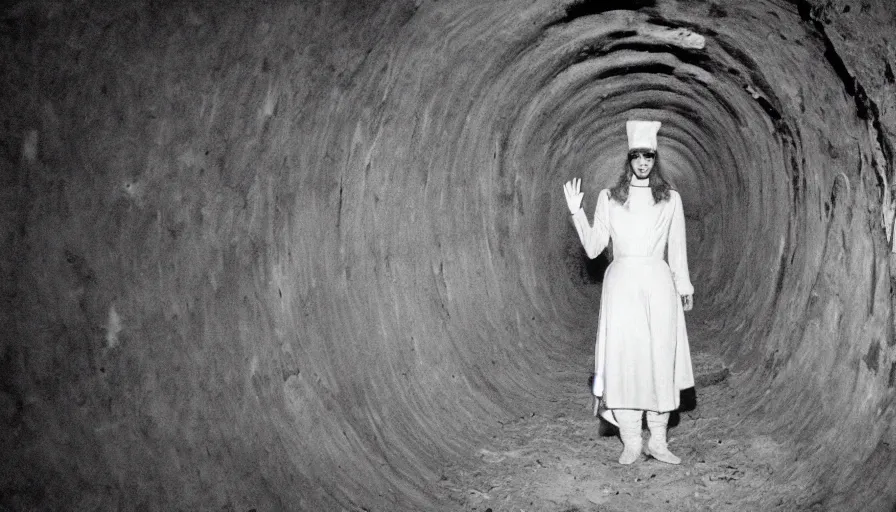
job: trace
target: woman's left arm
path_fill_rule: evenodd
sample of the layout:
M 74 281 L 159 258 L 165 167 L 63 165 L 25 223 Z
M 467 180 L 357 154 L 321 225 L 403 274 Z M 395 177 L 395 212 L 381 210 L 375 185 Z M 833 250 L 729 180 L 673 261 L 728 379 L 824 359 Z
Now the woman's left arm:
M 684 297 L 693 295 L 694 289 L 690 280 L 687 259 L 685 222 L 682 203 L 679 194 L 673 191 L 670 199 L 673 203 L 673 212 L 668 241 L 668 260 L 673 276 L 674 284 L 679 295 Z

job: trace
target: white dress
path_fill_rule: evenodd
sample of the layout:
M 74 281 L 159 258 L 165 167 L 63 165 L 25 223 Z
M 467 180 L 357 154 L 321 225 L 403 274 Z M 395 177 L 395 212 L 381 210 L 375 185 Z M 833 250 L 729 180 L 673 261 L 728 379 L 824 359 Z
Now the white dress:
M 605 407 L 611 409 L 637 409 L 663 412 L 675 410 L 679 405 L 679 391 L 694 386 L 694 380 L 684 314 L 680 297 L 693 294 L 687 263 L 684 217 L 680 195 L 673 190 L 668 200 L 655 204 L 649 187 L 629 187 L 629 199 L 624 206 L 611 198 L 609 189 L 602 190 L 598 196 L 593 228 L 581 208 L 573 216 L 573 222 L 588 256 L 595 259 L 612 239 L 613 259 L 604 275 L 595 356 L 595 373 L 592 393 L 602 398 Z

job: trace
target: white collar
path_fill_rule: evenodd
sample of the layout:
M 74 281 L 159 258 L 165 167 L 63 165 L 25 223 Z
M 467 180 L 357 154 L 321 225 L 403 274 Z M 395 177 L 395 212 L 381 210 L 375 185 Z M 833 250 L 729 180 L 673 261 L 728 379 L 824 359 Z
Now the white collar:
M 649 178 L 640 179 L 636 175 L 632 174 L 630 182 L 630 185 L 637 187 L 649 187 Z

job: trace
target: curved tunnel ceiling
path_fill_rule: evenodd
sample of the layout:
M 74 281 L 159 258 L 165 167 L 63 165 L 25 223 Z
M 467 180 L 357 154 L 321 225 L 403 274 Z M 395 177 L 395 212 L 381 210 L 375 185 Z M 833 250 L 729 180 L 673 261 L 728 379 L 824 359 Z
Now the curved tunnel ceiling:
M 526 3 L 441 1 L 368 5 L 271 3 L 261 8 L 123 7 L 113 12 L 94 8 L 75 14 L 31 6 L 7 14 L 32 26 L 7 32 L 4 58 L 30 87 L 8 89 L 4 117 L 12 184 L 5 233 L 13 243 L 9 324 L 17 336 L 4 344 L 3 411 L 9 431 L 9 468 L 31 467 L 11 481 L 21 503 L 48 504 L 80 487 L 82 505 L 112 506 L 124 499 L 189 508 L 212 502 L 249 507 L 413 509 L 444 506 L 433 487 L 445 460 L 461 460 L 488 428 L 507 415 L 538 408 L 570 372 L 588 372 L 599 287 L 582 281 L 582 259 L 561 192 L 563 181 L 582 176 L 587 202 L 618 178 L 626 149 L 624 121 L 642 116 L 663 121 L 659 143 L 664 170 L 684 199 L 697 308 L 687 321 L 702 334 L 694 348 L 721 353 L 734 368 L 747 421 L 796 442 L 800 455 L 781 477 L 816 482 L 815 498 L 828 506 L 882 509 L 896 500 L 893 481 L 894 357 L 887 232 L 892 152 L 875 104 L 849 79 L 810 3 L 742 2 Z

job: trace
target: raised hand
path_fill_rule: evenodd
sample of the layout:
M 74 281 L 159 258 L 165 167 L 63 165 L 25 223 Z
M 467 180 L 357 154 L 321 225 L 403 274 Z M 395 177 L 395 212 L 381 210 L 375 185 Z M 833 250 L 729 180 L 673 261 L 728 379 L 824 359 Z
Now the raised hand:
M 568 207 L 571 213 L 576 213 L 581 207 L 581 203 L 584 195 L 580 190 L 581 181 L 578 177 L 573 179 L 564 184 L 564 192 Z

